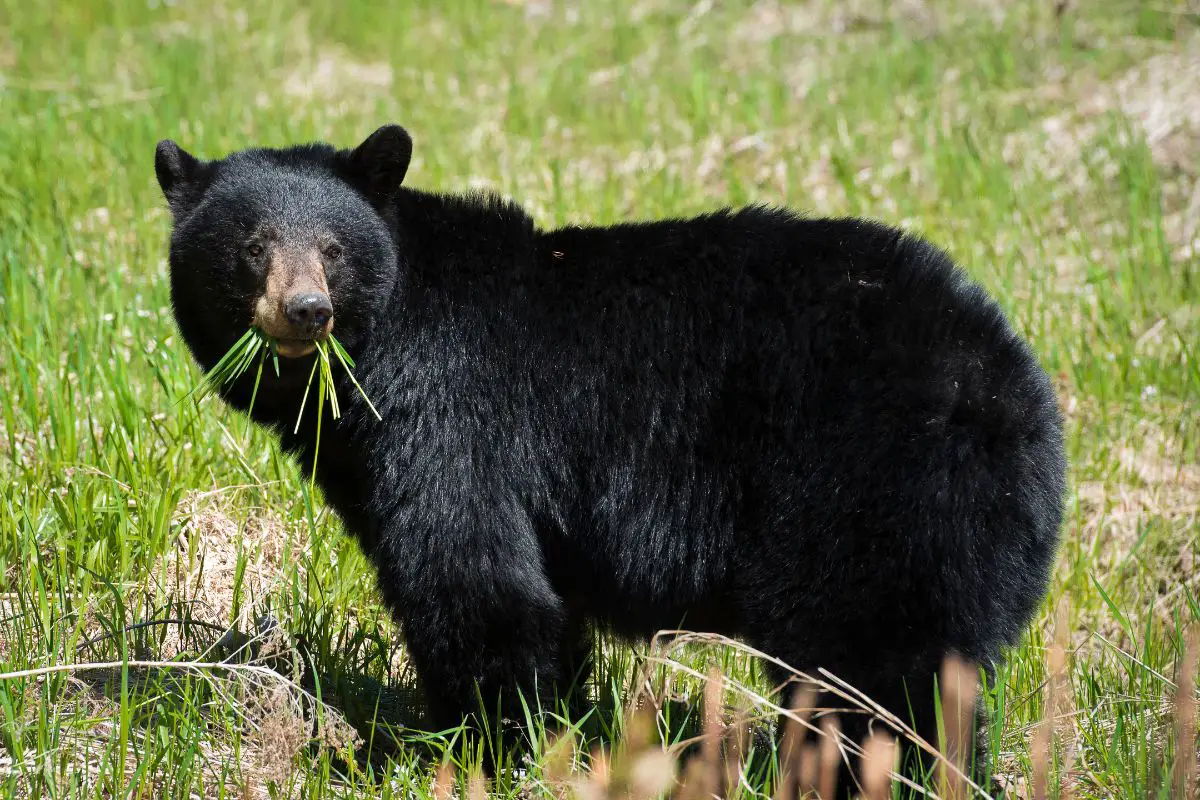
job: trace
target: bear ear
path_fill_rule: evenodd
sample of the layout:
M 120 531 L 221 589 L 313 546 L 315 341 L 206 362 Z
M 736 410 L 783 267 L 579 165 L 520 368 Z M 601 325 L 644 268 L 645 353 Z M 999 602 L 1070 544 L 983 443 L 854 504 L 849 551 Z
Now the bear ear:
M 385 202 L 401 185 L 411 159 L 412 141 L 407 131 L 399 125 L 391 124 L 378 129 L 348 155 L 348 164 L 355 183 L 365 191 L 370 201 Z
M 160 186 L 173 213 L 177 216 L 186 211 L 193 204 L 195 192 L 204 164 L 169 139 L 158 142 L 155 155 L 155 171 Z

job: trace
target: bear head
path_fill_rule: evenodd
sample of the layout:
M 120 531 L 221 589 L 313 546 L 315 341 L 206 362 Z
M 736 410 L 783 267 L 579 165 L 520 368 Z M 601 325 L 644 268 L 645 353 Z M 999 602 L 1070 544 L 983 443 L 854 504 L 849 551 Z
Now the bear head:
M 351 349 L 369 333 L 376 315 L 396 287 L 397 269 L 393 202 L 410 162 L 412 142 L 405 129 L 391 124 L 379 129 L 353 150 L 339 150 L 321 143 L 281 149 L 250 148 L 213 161 L 201 161 L 168 139 L 157 144 L 154 169 L 174 219 L 170 248 L 170 282 L 173 309 L 183 337 L 203 369 L 209 370 L 251 325 L 276 339 L 281 357 L 306 360 L 315 350 L 314 341 L 335 332 L 340 342 Z

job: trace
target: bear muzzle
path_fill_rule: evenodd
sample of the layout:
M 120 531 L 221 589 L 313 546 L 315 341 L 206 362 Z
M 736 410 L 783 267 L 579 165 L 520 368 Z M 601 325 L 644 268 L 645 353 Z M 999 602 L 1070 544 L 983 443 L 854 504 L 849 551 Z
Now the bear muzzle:
M 298 358 L 311 354 L 316 348 L 315 341 L 327 337 L 333 329 L 334 313 L 320 256 L 314 248 L 303 252 L 271 252 L 264 291 L 255 303 L 254 325 L 277 341 L 277 352 L 283 357 Z

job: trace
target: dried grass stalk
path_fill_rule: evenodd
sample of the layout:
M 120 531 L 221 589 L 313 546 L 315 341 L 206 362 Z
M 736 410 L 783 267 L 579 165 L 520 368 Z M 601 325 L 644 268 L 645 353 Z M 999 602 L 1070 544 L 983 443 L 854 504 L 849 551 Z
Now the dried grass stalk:
M 801 770 L 802 751 L 807 727 L 817 696 L 817 691 L 813 686 L 806 684 L 794 691 L 789 715 L 785 724 L 779 754 L 779 780 L 774 796 L 775 800 L 793 800 L 797 795 Z
M 863 795 L 864 800 L 889 800 L 891 793 L 891 776 L 894 770 L 897 749 L 894 737 L 879 733 L 872 733 L 864 744 L 861 775 Z
M 841 735 L 840 724 L 837 718 L 832 716 L 821 720 L 821 728 L 824 735 L 821 740 L 819 756 L 820 768 L 817 790 L 819 797 L 831 800 L 835 797 L 839 771 L 842 761 L 841 751 L 838 745 Z
M 978 685 L 978 672 L 975 666 L 953 654 L 945 659 L 940 676 L 941 702 L 944 730 L 944 739 L 941 749 L 947 760 L 938 762 L 938 793 L 948 800 L 965 800 L 971 793 L 964 778 L 971 755 Z
M 455 776 L 455 769 L 452 762 L 447 761 L 441 765 L 436 774 L 433 786 L 433 794 L 436 800 L 450 800 L 454 794 Z
M 721 646 L 777 666 L 791 676 L 791 682 L 801 682 L 815 691 L 845 704 L 837 709 L 871 716 L 898 736 L 933 758 L 935 763 L 945 762 L 946 758 L 937 747 L 924 739 L 906 722 L 846 681 L 823 669 L 814 674 L 795 669 L 779 659 L 740 641 L 720 635 L 679 630 L 659 631 L 655 637 L 645 661 L 647 667 L 658 666 L 701 680 L 706 679 L 702 673 L 670 657 L 673 651 L 692 644 Z M 753 687 L 727 676 L 723 679 L 725 689 L 750 702 L 759 709 L 787 718 L 789 729 L 811 732 L 827 740 L 825 730 L 803 715 L 775 703 Z M 864 748 L 839 733 L 830 742 L 829 763 L 861 756 Z M 958 771 L 962 782 L 978 796 L 987 797 L 987 793 L 950 762 L 945 768 Z M 893 772 L 891 777 L 921 795 L 930 796 L 934 795 L 910 779 Z M 798 762 L 794 780 L 798 788 Z M 825 707 L 824 712 L 835 710 Z M 803 759 L 802 751 L 797 757 Z
M 749 723 L 745 712 L 741 712 L 728 731 L 724 767 L 723 796 L 728 797 L 734 793 L 740 785 L 743 766 L 749 738 Z
M 723 687 L 721 672 L 714 666 L 709 669 L 705 685 L 703 711 L 702 733 L 700 737 L 701 753 L 687 764 L 680 786 L 675 796 L 676 800 L 700 800 L 720 796 L 723 772 L 721 761 L 721 748 L 724 731 L 722 722 L 723 704 Z
M 487 796 L 487 785 L 486 780 L 483 775 L 478 772 L 474 772 L 469 775 L 466 794 L 468 800 L 486 800 Z
M 1197 726 L 1196 684 L 1197 672 L 1197 662 L 1200 657 L 1200 624 L 1193 624 L 1186 634 L 1184 655 L 1181 663 L 1177 680 L 1174 715 L 1176 750 L 1173 779 L 1175 797 L 1186 800 L 1200 795 L 1196 790 L 1197 758 L 1196 754 Z

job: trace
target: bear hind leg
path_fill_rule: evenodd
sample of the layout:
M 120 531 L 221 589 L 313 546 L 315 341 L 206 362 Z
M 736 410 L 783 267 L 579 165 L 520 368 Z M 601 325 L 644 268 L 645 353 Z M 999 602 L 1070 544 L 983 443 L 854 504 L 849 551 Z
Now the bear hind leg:
M 854 692 L 843 689 L 853 700 L 834 692 L 813 692 L 813 723 L 819 725 L 823 717 L 836 716 L 842 752 L 836 775 L 837 799 L 857 795 L 862 779 L 862 762 L 856 753 L 874 732 L 894 738 L 899 746 L 898 772 L 920 784 L 930 778 L 936 765 L 935 759 L 875 711 L 866 709 Z M 896 717 L 932 747 L 939 747 L 939 725 L 936 701 L 938 670 L 928 663 L 924 668 L 892 672 L 875 672 L 847 669 L 829 671 Z M 977 698 L 967 717 L 965 775 L 978 785 L 987 789 L 988 755 L 986 736 L 982 733 L 986 719 L 982 701 Z M 788 683 L 779 700 L 783 707 L 791 708 L 804 690 L 802 683 Z M 778 734 L 782 754 L 786 750 L 784 738 L 786 719 L 781 719 Z M 805 733 L 804 744 L 820 746 L 818 734 Z M 790 770 L 801 774 L 798 760 Z M 804 774 L 805 779 L 815 782 L 818 776 Z M 928 785 L 936 786 L 936 779 Z

